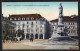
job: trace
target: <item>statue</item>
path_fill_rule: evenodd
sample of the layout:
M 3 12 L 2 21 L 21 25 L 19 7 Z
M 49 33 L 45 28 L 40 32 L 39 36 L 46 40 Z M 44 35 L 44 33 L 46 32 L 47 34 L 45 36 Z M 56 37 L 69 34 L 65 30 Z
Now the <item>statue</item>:
M 55 32 L 53 28 L 53 33 L 51 37 L 51 38 L 48 39 L 50 40 L 57 40 L 55 41 L 60 40 L 72 40 L 71 37 L 68 36 L 68 28 L 64 26 L 63 21 L 63 7 L 61 3 L 59 5 L 59 12 L 58 23 L 58 27 Z

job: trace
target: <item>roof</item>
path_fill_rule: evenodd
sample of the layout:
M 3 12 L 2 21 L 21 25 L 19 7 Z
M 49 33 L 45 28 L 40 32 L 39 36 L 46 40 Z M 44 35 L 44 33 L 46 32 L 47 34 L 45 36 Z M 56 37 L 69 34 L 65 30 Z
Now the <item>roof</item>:
M 63 16 L 63 21 L 77 21 L 78 20 L 78 16 L 72 17 L 67 16 Z M 56 20 L 51 20 L 51 22 L 56 21 L 58 21 L 58 19 L 54 19 Z
M 9 15 L 8 19 L 9 18 L 17 18 L 15 19 L 22 18 L 29 18 L 40 19 L 44 19 L 44 20 L 46 19 L 39 14 L 15 14 L 13 15 Z

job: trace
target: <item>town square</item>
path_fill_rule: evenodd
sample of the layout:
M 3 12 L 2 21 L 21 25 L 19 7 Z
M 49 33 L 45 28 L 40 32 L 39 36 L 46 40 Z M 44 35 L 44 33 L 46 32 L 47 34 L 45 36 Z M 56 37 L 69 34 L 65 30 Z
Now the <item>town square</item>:
M 2 2 L 2 46 L 3 50 L 19 49 L 51 49 L 56 50 L 54 49 L 59 50 L 74 50 L 72 49 L 77 50 L 79 49 L 78 29 L 78 22 L 77 24 L 78 16 L 78 2 Z

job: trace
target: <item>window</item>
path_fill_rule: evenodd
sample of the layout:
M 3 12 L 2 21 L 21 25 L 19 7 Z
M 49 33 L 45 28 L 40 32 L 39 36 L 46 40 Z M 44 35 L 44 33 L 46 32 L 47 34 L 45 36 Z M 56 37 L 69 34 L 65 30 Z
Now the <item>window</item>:
M 27 18 L 28 20 L 30 19 L 28 18 Z
M 70 25 L 69 28 L 70 30 Z
M 42 30 L 39 31 L 42 32 Z
M 39 27 L 42 28 L 42 25 Z
M 16 21 L 16 18 L 15 19 Z
M 74 30 L 74 25 L 73 28 Z
M 74 26 L 74 21 L 73 24 Z
M 62 30 L 62 28 L 59 29 Z
M 69 24 L 70 26 L 70 23 Z
M 32 16 L 31 20 L 35 19 L 33 18 Z
M 31 22 L 31 25 L 33 25 L 33 22 Z
M 36 23 L 37 25 L 37 20 Z
M 38 30 L 39 29 L 36 29 L 36 33 Z
M 27 21 L 27 18 L 26 19 Z
M 36 26 L 37 28 L 37 25 Z
M 66 24 L 65 22 L 64 24 Z
M 9 19 L 12 20 L 12 18 Z
M 20 16 L 18 19 L 19 20 L 21 20 Z
M 33 25 L 30 26 L 33 28 Z
M 23 18 L 22 19 L 23 21 Z
M 28 25 L 28 22 L 27 23 Z
M 20 25 L 20 22 L 19 23 Z
M 31 29 L 27 29 L 27 32 L 31 31 L 29 30 Z
M 40 24 L 43 24 L 43 22 L 40 22 Z
M 72 26 L 72 23 L 71 24 Z
M 24 22 L 23 24 L 23 29 L 24 27 Z
M 24 18 L 23 18 L 24 20 L 26 19 Z
M 27 24 L 27 29 L 29 27 Z
M 20 30 L 20 25 L 18 27 Z

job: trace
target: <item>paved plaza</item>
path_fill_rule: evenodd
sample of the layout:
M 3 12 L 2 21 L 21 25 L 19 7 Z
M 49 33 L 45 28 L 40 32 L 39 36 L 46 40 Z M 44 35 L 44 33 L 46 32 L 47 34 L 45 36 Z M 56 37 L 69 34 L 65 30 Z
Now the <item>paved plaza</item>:
M 47 40 L 43 40 L 39 39 L 41 40 L 35 40 L 32 42 L 31 42 L 28 40 L 24 40 L 17 42 L 12 42 L 14 43 L 10 42 L 3 43 L 3 48 L 4 50 L 9 49 L 57 49 L 58 51 L 58 49 L 62 50 L 63 48 L 63 50 L 70 49 L 78 49 L 78 42 L 73 42 L 69 41 L 71 42 L 64 41 L 66 42 L 58 41 L 54 41 L 52 42 Z

